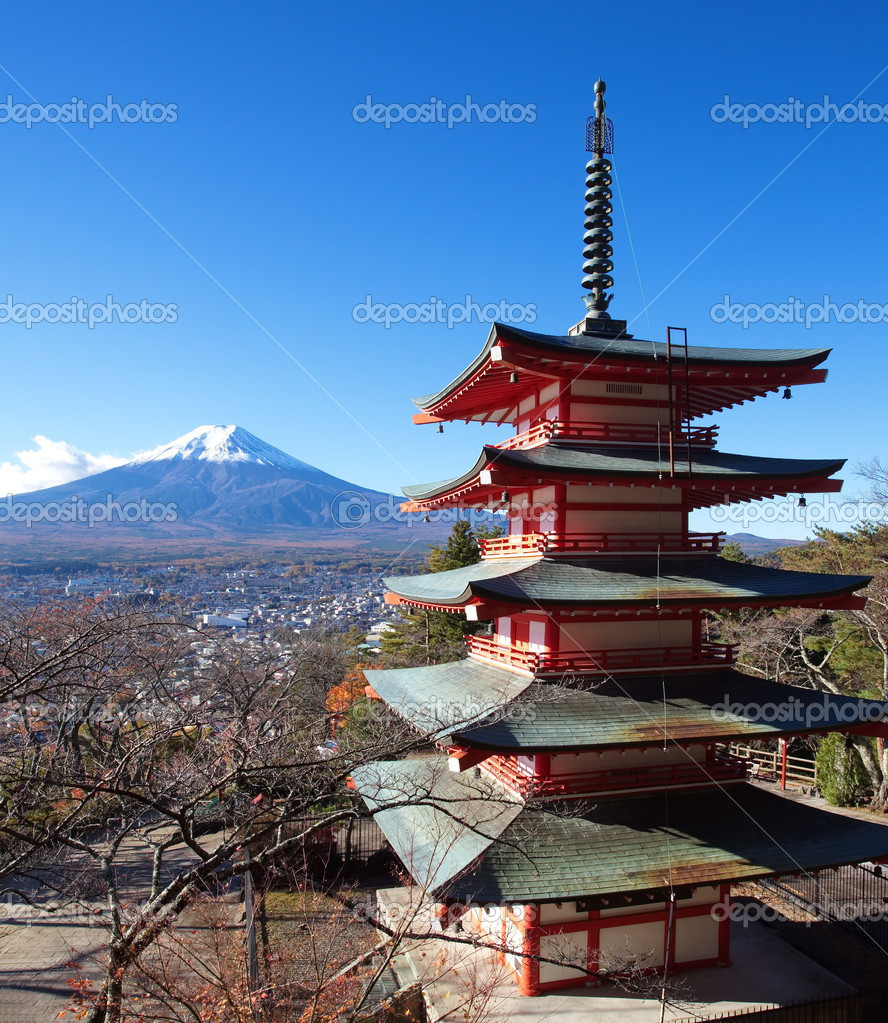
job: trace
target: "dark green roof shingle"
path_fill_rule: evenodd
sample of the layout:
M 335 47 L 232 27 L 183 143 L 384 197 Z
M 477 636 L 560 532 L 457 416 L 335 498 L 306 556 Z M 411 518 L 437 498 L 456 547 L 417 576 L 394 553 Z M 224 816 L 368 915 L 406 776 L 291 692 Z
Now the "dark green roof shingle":
M 364 674 L 368 683 L 386 703 L 421 731 L 436 734 L 444 734 L 487 716 L 491 711 L 512 703 L 531 685 L 532 680 L 526 676 L 467 659 L 440 664 L 401 669 L 365 669 Z
M 420 760 L 369 763 L 355 770 L 352 775 L 357 790 L 371 810 L 377 810 L 375 820 L 415 881 L 427 889 L 437 888 L 455 877 L 487 849 L 518 816 L 524 808 L 522 801 L 482 778 L 457 776 L 449 771 L 442 757 L 427 757 Z
M 888 703 L 838 696 L 753 677 L 729 668 L 699 673 L 666 673 L 662 676 L 610 678 L 594 684 L 594 689 L 542 682 L 469 658 L 458 661 L 403 669 L 365 670 L 365 677 L 381 698 L 417 728 L 460 745 L 476 746 L 505 753 L 617 748 L 697 741 L 729 741 L 852 727 L 858 724 L 880 722 L 888 718 Z
M 384 580 L 389 589 L 403 597 L 436 604 L 463 605 L 474 596 L 532 607 L 547 605 L 607 606 L 696 605 L 710 607 L 751 605 L 763 600 L 791 603 L 806 599 L 822 599 L 847 594 L 868 585 L 869 577 L 789 571 L 733 562 L 715 555 L 691 557 L 669 555 L 661 557 L 613 557 L 506 559 L 483 561 L 477 564 L 445 572 L 406 577 L 391 577 Z
M 554 443 L 527 450 L 505 450 L 487 445 L 475 465 L 463 475 L 453 479 L 403 488 L 403 494 L 417 501 L 431 498 L 468 484 L 486 467 L 506 467 L 521 470 L 528 474 L 557 475 L 566 479 L 577 477 L 584 479 L 630 477 L 654 478 L 670 471 L 668 449 L 612 449 Z M 796 459 L 760 457 L 702 449 L 692 454 L 692 478 L 704 481 L 715 480 L 727 484 L 749 480 L 818 478 L 831 475 L 841 469 L 845 459 Z M 684 448 L 680 448 L 675 459 L 675 473 L 680 476 L 689 474 Z
M 376 813 L 377 822 L 413 877 L 444 898 L 484 903 L 531 902 L 664 890 L 674 886 L 718 884 L 888 857 L 888 826 L 808 806 L 744 783 L 686 791 L 670 791 L 651 796 L 601 800 L 594 806 L 565 813 L 527 808 L 522 811 L 481 778 L 442 772 L 438 763 L 427 759 L 370 765 L 354 775 L 358 790 L 373 808 L 398 802 L 402 805 Z

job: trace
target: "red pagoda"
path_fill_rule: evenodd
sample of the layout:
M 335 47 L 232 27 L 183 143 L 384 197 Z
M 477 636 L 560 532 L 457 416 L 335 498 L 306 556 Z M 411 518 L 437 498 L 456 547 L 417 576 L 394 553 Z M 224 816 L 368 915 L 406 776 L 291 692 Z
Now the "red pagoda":
M 543 335 L 495 323 L 481 354 L 443 390 L 418 400 L 417 422 L 473 421 L 515 424 L 515 437 L 484 449 L 475 465 L 456 479 L 404 490 L 414 511 L 448 508 L 508 510 L 509 534 L 484 542 L 481 563 L 447 572 L 387 579 L 390 602 L 492 622 L 490 634 L 470 637 L 467 658 L 452 663 L 367 673 L 372 693 L 418 728 L 436 735 L 442 755 L 363 767 L 353 781 L 418 887 L 453 919 L 503 948 L 521 993 L 531 995 L 624 971 L 629 963 L 669 971 L 730 962 L 728 907 L 732 883 L 888 857 L 888 828 L 790 801 L 747 780 L 747 764 L 725 752 L 731 742 L 837 731 L 887 737 L 886 705 L 785 686 L 738 673 L 732 647 L 706 640 L 706 613 L 730 608 L 793 606 L 834 610 L 862 607 L 866 577 L 775 570 L 720 558 L 721 535 L 688 531 L 691 510 L 767 497 L 838 491 L 841 460 L 776 458 L 724 453 L 715 448 L 717 428 L 695 420 L 774 392 L 824 380 L 827 350 L 719 349 L 637 340 L 608 311 L 612 267 L 610 125 L 604 114 L 604 83 L 598 82 L 594 117 L 589 119 L 584 266 L 588 316 L 566 335 Z

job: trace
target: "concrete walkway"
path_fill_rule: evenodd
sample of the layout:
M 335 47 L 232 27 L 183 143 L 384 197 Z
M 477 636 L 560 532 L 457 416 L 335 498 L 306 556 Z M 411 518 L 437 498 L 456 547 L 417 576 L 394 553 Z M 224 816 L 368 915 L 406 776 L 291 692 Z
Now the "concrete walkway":
M 102 976 L 101 965 L 107 945 L 106 906 L 97 888 L 95 869 L 84 865 L 77 884 L 84 893 L 75 899 L 63 899 L 54 893 L 38 895 L 34 907 L 22 903 L 12 904 L 6 896 L 0 903 L 0 1023 L 44 1023 L 55 1019 L 66 1006 L 72 994 L 71 980 L 79 975 L 71 964 L 77 962 L 83 976 L 96 979 Z M 122 843 L 118 859 L 122 899 L 133 912 L 144 903 L 150 893 L 151 853 L 136 835 Z M 167 851 L 166 877 L 193 859 L 192 851 L 180 846 Z M 243 907 L 234 904 L 231 908 L 232 923 L 239 921 Z M 77 866 L 73 860 L 65 864 L 66 872 Z M 85 890 L 91 884 L 93 895 Z

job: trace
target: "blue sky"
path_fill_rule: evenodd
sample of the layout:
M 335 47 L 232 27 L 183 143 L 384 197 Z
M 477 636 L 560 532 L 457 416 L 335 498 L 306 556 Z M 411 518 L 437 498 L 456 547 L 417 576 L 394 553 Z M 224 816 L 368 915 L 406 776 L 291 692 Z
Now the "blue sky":
M 175 104 L 172 123 L 73 125 L 0 123 L 3 229 L 1 302 L 142 302 L 177 306 L 173 323 L 3 324 L 4 414 L 0 420 L 0 481 L 23 477 L 15 452 L 34 450 L 37 434 L 54 442 L 33 458 L 37 473 L 60 471 L 57 462 L 103 467 L 87 456 L 129 457 L 206 423 L 237 423 L 277 446 L 344 479 L 383 490 L 457 474 L 473 462 L 483 438 L 506 436 L 495 428 L 448 426 L 443 435 L 410 424 L 411 398 L 440 388 L 479 351 L 487 323 L 382 325 L 356 322 L 352 310 L 368 296 L 381 303 L 464 302 L 534 306 L 533 330 L 560 334 L 580 318 L 584 119 L 592 110 L 594 79 L 603 76 L 616 135 L 615 315 L 634 321 L 635 336 L 663 339 L 667 323 L 687 327 L 692 345 L 834 348 L 826 385 L 797 389 L 791 403 L 773 397 L 717 417 L 725 450 L 778 455 L 848 457 L 852 464 L 887 452 L 883 409 L 888 323 L 717 325 L 710 310 L 728 294 L 733 302 L 888 303 L 885 275 L 887 119 L 825 125 L 718 123 L 710 111 L 726 97 L 741 104 L 888 102 L 883 7 L 865 2 L 837 13 L 834 4 L 743 5 L 624 3 L 597 10 L 587 4 L 457 3 L 445 5 L 154 3 L 150 5 L 33 3 L 5 11 L 0 103 L 102 102 Z M 369 95 L 377 103 L 522 103 L 534 112 L 519 123 L 362 124 L 352 112 Z M 748 531 L 777 536 L 804 535 L 800 525 L 756 523 Z M 846 469 L 849 491 L 864 486 Z

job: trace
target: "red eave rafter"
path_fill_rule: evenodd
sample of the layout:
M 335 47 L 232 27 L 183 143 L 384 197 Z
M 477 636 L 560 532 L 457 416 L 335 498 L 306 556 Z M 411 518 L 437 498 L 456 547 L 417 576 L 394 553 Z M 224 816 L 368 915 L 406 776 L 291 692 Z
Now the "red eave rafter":
M 549 471 L 534 475 L 501 464 L 483 471 L 484 479 L 480 475 L 462 486 L 427 499 L 403 502 L 399 508 L 406 513 L 420 513 L 446 507 L 485 508 L 498 505 L 502 490 L 530 491 L 535 488 L 570 483 L 580 485 L 653 489 L 676 488 L 689 491 L 693 508 L 786 496 L 791 494 L 834 493 L 841 490 L 844 481 L 826 477 L 798 478 L 792 481 L 771 479 L 761 479 L 755 482 L 744 480 L 731 484 L 684 473 L 671 476 L 664 474 L 662 480 L 648 477 L 622 477 L 604 476 L 592 479 L 568 475 L 563 471 Z M 645 505 L 639 505 L 638 511 L 645 511 Z
M 784 597 L 772 599 L 764 598 L 742 598 L 731 601 L 723 601 L 702 594 L 696 599 L 682 598 L 687 602 L 672 604 L 663 602 L 662 597 L 658 607 L 654 598 L 647 604 L 595 606 L 574 598 L 569 604 L 527 602 L 527 598 L 511 600 L 504 597 L 494 600 L 474 595 L 461 604 L 441 604 L 405 597 L 388 591 L 385 595 L 385 604 L 452 613 L 464 613 L 471 607 L 470 621 L 485 621 L 500 617 L 511 616 L 524 611 L 548 613 L 559 620 L 558 613 L 568 607 L 595 612 L 595 621 L 623 621 L 632 616 L 651 620 L 651 608 L 657 607 L 655 618 L 662 620 L 678 620 L 680 616 L 705 611 L 713 612 L 726 611 L 738 608 L 767 608 L 794 607 L 827 610 L 863 610 L 868 598 L 855 593 L 806 598 Z
M 850 728 L 841 727 L 834 729 L 850 735 L 860 735 L 873 738 L 888 739 L 888 722 L 872 722 Z
M 591 357 L 570 358 L 569 353 L 555 354 L 547 358 L 536 352 L 523 351 L 513 343 L 500 341 L 498 346 L 492 349 L 487 365 L 497 364 L 511 370 L 524 371 L 548 380 L 564 378 L 590 380 L 613 381 L 617 376 L 621 381 L 647 383 L 658 381 L 665 383 L 669 375 L 665 358 L 650 362 L 622 360 L 606 353 Z M 747 393 L 750 387 L 772 389 L 789 385 L 799 385 L 825 382 L 827 369 L 806 368 L 805 364 L 767 368 L 736 363 L 719 366 L 691 363 L 688 373 L 692 391 L 695 385 L 734 389 L 739 393 Z M 676 385 L 680 390 L 684 385 L 684 379 L 676 380 Z M 468 380 L 462 387 L 468 387 L 473 381 Z
M 544 379 L 570 379 L 648 383 L 667 383 L 668 375 L 665 359 L 660 359 L 655 362 L 625 362 L 603 355 L 591 359 L 583 358 L 571 359 L 563 355 L 547 360 L 536 354 L 524 354 L 509 346 L 501 343 L 502 357 L 490 361 L 508 368 L 534 374 Z M 823 369 L 807 369 L 803 366 L 747 369 L 737 363 L 727 367 L 691 366 L 688 374 L 692 394 L 695 388 L 718 388 L 719 393 L 748 394 L 750 388 L 772 390 L 781 387 L 825 382 L 827 370 Z M 680 394 L 684 387 L 684 370 L 682 366 L 681 378 L 674 382 Z
M 464 613 L 467 607 L 487 607 L 480 597 L 472 597 L 460 604 L 443 604 L 423 601 L 405 597 L 390 591 L 384 594 L 384 603 L 388 605 L 413 607 L 420 609 L 451 613 Z
M 541 386 L 554 381 L 587 380 L 653 383 L 665 383 L 667 376 L 665 360 L 647 363 L 614 360 L 605 353 L 599 356 L 570 358 L 569 353 L 556 353 L 546 356 L 499 338 L 484 363 L 468 378 L 436 404 L 413 417 L 416 423 L 442 422 L 451 419 L 473 418 L 491 410 L 505 410 L 507 419 L 519 402 Z M 692 364 L 689 369 L 692 414 L 699 415 L 725 409 L 784 387 L 823 382 L 826 378 L 826 370 L 798 366 L 766 368 L 732 364 L 717 367 Z M 512 371 L 519 372 L 519 384 L 508 383 Z M 682 381 L 677 384 L 679 394 L 684 386 Z

